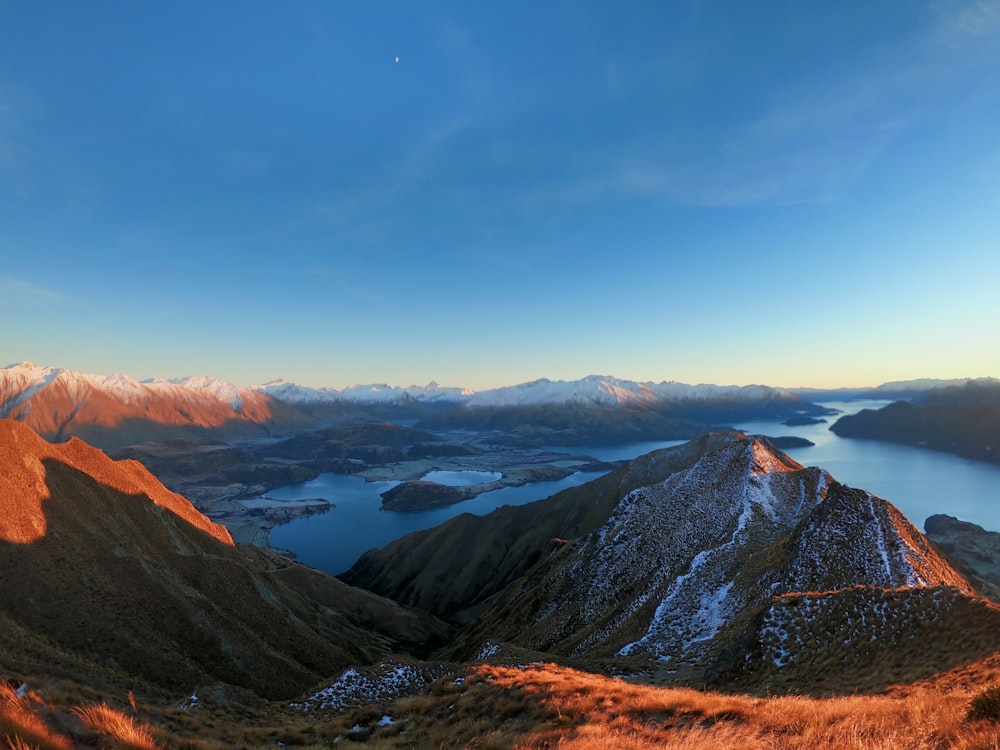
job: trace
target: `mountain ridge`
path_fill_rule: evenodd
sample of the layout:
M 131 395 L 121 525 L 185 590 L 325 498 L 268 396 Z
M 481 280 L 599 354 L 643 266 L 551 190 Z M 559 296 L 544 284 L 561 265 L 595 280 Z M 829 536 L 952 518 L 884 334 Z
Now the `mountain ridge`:
M 197 512 L 189 502 L 162 487 L 137 461 L 115 461 L 78 439 L 59 444 L 48 444 L 20 422 L 0 419 L 0 568 L 0 612 L 6 627 L 0 628 L 0 672 L 18 674 L 43 661 L 49 673 L 102 684 L 141 685 L 156 691 L 189 691 L 194 685 L 223 683 L 243 687 L 269 698 L 292 697 L 324 677 L 351 664 L 368 663 L 392 651 L 442 642 L 450 628 L 437 621 L 258 548 L 234 545 L 227 532 Z
M 244 440 L 282 435 L 328 426 L 375 421 L 417 420 L 419 427 L 443 430 L 498 430 L 530 442 L 635 441 L 694 437 L 714 425 L 743 419 L 825 413 L 823 409 L 785 390 L 763 386 L 690 386 L 673 382 L 637 383 L 604 376 L 589 376 L 577 381 L 538 381 L 476 393 L 456 388 L 444 388 L 432 383 L 425 387 L 355 386 L 345 389 L 309 388 L 280 380 L 264 386 L 242 387 L 207 376 L 138 381 L 125 375 L 90 375 L 26 362 L 0 369 L 0 417 L 21 420 L 48 439 L 63 440 L 75 435 L 103 448 L 118 448 L 142 442 L 175 439 Z

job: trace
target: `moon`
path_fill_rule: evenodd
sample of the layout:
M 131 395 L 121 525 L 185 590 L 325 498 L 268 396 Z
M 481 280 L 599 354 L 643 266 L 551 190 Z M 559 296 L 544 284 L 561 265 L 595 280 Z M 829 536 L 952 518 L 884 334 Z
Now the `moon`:
M 398 63 L 400 59 L 399 56 L 395 56 L 395 62 Z

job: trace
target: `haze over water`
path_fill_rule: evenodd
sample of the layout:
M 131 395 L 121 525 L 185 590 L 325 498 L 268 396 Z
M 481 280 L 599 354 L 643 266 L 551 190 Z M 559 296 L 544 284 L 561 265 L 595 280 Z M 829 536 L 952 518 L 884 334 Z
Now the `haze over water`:
M 927 517 L 941 512 L 1000 532 L 1000 467 L 930 450 L 866 440 L 840 438 L 828 429 L 838 416 L 822 424 L 788 427 L 776 422 L 752 422 L 735 425 L 748 434 L 791 435 L 807 438 L 816 444 L 812 447 L 789 449 L 784 451 L 803 465 L 825 468 L 837 481 L 869 491 L 894 503 L 921 531 Z M 325 514 L 301 518 L 274 528 L 270 536 L 272 545 L 295 552 L 302 562 L 336 575 L 347 570 L 365 550 L 384 545 L 408 533 L 434 526 L 462 513 L 484 515 L 500 505 L 522 505 L 597 478 L 601 473 L 578 473 L 564 479 L 501 489 L 451 506 L 417 513 L 382 512 L 380 495 L 396 482 L 367 482 L 356 476 L 324 474 L 312 482 L 273 489 L 268 496 L 281 499 L 326 498 L 337 506 Z M 588 454 L 605 461 L 627 459 L 685 441 L 662 441 L 601 448 L 574 447 L 564 449 L 575 454 Z M 884 405 L 885 401 L 824 403 L 847 414 Z

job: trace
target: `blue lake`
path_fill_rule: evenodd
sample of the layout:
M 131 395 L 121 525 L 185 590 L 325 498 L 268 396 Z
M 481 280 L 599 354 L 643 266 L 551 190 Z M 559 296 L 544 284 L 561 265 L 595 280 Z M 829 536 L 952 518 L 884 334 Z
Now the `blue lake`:
M 747 432 L 777 436 L 790 435 L 808 438 L 815 446 L 785 451 L 800 463 L 825 468 L 840 482 L 865 489 L 894 503 L 919 529 L 930 514 L 945 513 L 978 524 L 990 530 L 1000 530 L 1000 466 L 976 462 L 935 451 L 864 440 L 839 438 L 827 428 L 838 417 L 830 417 L 826 424 L 789 427 L 773 422 L 751 422 L 734 425 Z M 269 496 L 281 499 L 327 498 L 337 506 L 325 514 L 306 517 L 275 527 L 270 536 L 273 546 L 294 551 L 302 562 L 334 574 L 347 570 L 364 551 L 384 544 L 413 531 L 429 528 L 462 513 L 485 514 L 502 505 L 519 505 L 541 499 L 568 487 L 577 486 L 598 477 L 601 473 L 578 473 L 562 480 L 536 483 L 489 492 L 453 506 L 415 513 L 382 512 L 380 494 L 396 482 L 366 482 L 359 477 L 325 474 L 310 482 L 271 490 Z M 663 441 L 604 448 L 553 448 L 573 454 L 586 454 L 605 461 L 627 459 L 684 441 Z M 824 404 L 851 414 L 865 407 L 876 408 L 888 402 L 848 402 Z

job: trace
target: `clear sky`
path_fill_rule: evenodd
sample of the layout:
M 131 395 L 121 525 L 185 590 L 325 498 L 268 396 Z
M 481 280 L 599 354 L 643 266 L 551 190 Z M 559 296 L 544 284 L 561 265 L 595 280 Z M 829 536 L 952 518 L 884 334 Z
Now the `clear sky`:
M 124 372 L 137 378 L 209 375 L 248 385 L 282 377 L 308 385 L 439 383 L 481 389 L 539 378 L 574 379 L 593 373 L 637 380 L 816 386 L 865 385 L 917 377 L 1000 376 L 1000 0 L 533 2 L 131 2 L 0 2 L 0 366 L 22 360 L 98 373 Z

